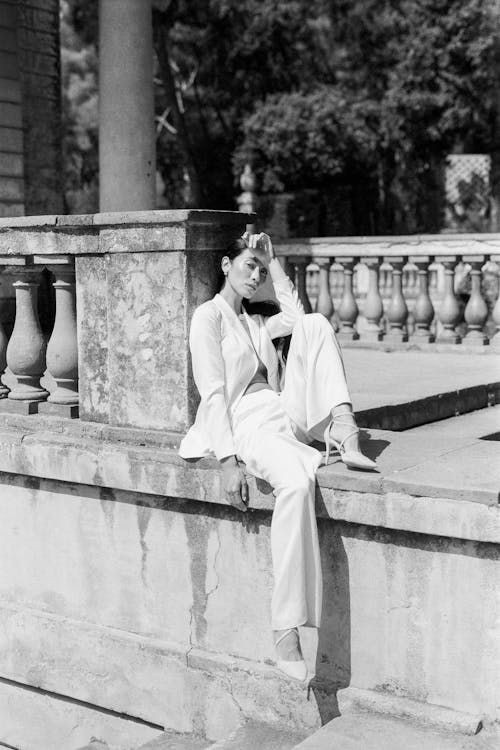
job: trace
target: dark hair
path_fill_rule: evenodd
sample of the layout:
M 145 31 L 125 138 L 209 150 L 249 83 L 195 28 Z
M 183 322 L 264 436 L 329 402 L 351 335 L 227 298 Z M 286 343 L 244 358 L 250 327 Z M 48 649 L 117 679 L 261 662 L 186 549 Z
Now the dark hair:
M 256 302 L 243 298 L 242 305 L 249 314 L 256 314 L 268 317 L 280 312 L 280 308 L 277 303 L 271 300 L 263 300 Z M 226 248 L 222 257 L 227 257 L 232 261 L 242 253 L 249 246 L 243 238 L 237 238 L 230 243 Z M 278 338 L 275 342 L 282 367 L 286 361 L 288 350 L 290 344 L 291 336 Z M 224 285 L 226 278 L 221 269 L 218 279 L 217 290 L 219 293 Z
M 262 300 L 258 302 L 251 302 L 251 300 L 243 299 L 241 304 L 249 314 L 259 314 L 268 317 L 279 312 L 280 309 L 275 302 Z M 230 243 L 226 248 L 222 257 L 228 257 L 231 261 L 240 255 L 243 251 L 249 247 L 246 241 L 242 238 L 237 238 Z M 221 269 L 216 289 L 220 292 L 224 285 L 226 278 Z
M 222 257 L 228 257 L 232 261 L 242 253 L 248 246 L 246 242 L 243 238 L 237 238 L 230 243 L 225 249 Z M 220 269 L 218 278 L 217 283 L 217 291 L 220 292 L 224 285 L 226 278 L 222 270 Z

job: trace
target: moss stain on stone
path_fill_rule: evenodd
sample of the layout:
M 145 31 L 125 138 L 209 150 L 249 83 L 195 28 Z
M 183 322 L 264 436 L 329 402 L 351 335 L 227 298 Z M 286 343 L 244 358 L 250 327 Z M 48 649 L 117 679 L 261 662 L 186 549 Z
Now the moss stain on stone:
M 146 573 L 147 557 L 149 550 L 145 537 L 146 537 L 147 530 L 151 517 L 151 508 L 143 505 L 136 505 L 137 519 L 140 538 L 141 554 L 141 576 L 144 586 L 147 587 L 147 577 Z

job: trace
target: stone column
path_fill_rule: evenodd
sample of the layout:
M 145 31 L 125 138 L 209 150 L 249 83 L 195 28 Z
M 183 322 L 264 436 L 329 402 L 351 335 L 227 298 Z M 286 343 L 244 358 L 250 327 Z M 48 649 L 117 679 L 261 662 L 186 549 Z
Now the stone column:
M 99 0 L 99 155 L 100 177 L 100 211 L 129 211 L 155 208 L 156 161 L 155 148 L 153 82 L 153 56 L 151 0 Z
M 187 337 L 193 310 L 216 293 L 221 259 L 228 244 L 242 234 L 246 224 L 255 221 L 255 215 L 227 211 L 178 210 L 112 215 L 94 215 L 92 230 L 99 231 L 98 253 L 76 256 L 76 280 L 79 382 L 79 415 L 81 420 L 105 423 L 112 426 L 160 430 L 178 434 L 185 432 L 194 419 L 199 398 L 192 377 Z

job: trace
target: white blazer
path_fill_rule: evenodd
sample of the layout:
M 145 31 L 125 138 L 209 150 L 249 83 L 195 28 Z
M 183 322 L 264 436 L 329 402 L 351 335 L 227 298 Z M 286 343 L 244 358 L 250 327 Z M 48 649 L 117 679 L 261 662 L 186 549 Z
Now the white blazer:
M 191 323 L 189 341 L 194 379 L 201 398 L 195 421 L 182 441 L 179 450 L 179 455 L 184 458 L 195 458 L 214 454 L 219 459 L 236 454 L 232 428 L 232 419 L 235 409 L 258 367 L 257 353 L 268 370 L 268 382 L 275 391 L 280 391 L 278 358 L 272 339 L 290 334 L 298 318 L 305 313 L 292 282 L 284 272 L 278 260 L 273 258 L 268 265 L 276 296 L 281 312 L 270 317 L 244 314 L 251 336 L 251 341 L 239 317 L 221 295 L 216 294 L 214 298 L 204 303 L 195 310 Z

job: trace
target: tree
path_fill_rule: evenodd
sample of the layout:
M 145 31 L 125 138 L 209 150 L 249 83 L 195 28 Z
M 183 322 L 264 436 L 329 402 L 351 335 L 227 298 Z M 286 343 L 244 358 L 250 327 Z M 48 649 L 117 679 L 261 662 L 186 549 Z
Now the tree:
M 258 190 L 270 192 L 314 187 L 325 191 L 332 182 L 376 184 L 376 198 L 369 194 L 363 204 L 373 217 L 373 232 L 433 231 L 440 228 L 441 169 L 445 154 L 456 149 L 487 151 L 497 143 L 498 98 L 496 94 L 497 16 L 490 10 L 498 0 L 493 0 L 388 0 L 204 0 L 155 0 L 153 20 L 157 64 L 155 76 L 158 168 L 163 174 L 169 206 L 194 205 L 233 209 L 238 177 L 246 160 L 251 160 L 259 178 Z M 66 35 L 67 59 L 70 69 L 67 113 L 70 177 L 84 182 L 94 169 L 96 140 L 92 111 L 97 21 L 96 0 L 64 0 L 73 36 Z

